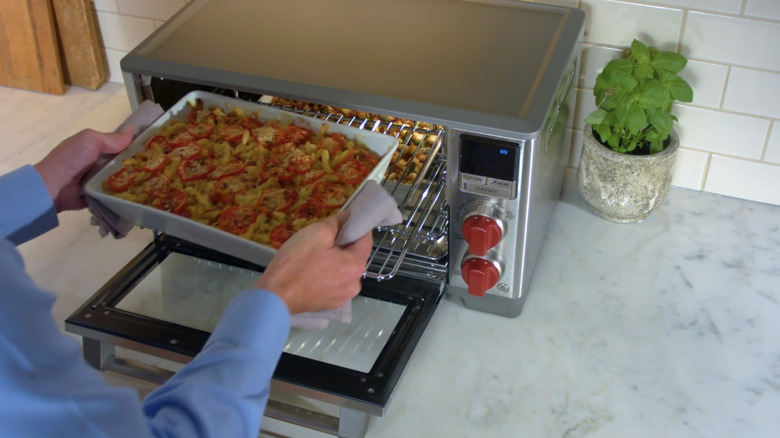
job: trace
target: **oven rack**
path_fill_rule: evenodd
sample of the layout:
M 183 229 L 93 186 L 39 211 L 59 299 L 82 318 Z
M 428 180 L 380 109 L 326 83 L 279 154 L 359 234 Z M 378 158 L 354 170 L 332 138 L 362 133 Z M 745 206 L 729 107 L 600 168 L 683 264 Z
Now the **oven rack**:
M 258 102 L 279 109 L 349 126 L 393 136 L 399 141 L 397 151 L 381 184 L 396 200 L 404 218 L 401 224 L 390 227 L 379 227 L 374 232 L 374 250 L 369 258 L 365 277 L 380 281 L 391 279 L 403 268 L 403 273 L 431 280 L 442 281 L 446 278 L 447 234 L 449 223 L 446 188 L 446 156 L 444 150 L 445 129 L 440 126 L 383 117 L 350 116 L 333 112 L 274 104 L 271 98 L 261 97 Z

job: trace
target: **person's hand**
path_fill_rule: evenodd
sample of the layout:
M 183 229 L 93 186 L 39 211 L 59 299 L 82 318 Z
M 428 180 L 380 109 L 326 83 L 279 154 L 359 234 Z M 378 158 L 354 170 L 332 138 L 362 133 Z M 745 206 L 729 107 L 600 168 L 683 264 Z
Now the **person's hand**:
M 83 130 L 64 140 L 53 149 L 50 153 L 34 166 L 42 178 L 53 200 L 57 211 L 74 210 L 83 208 L 87 206 L 81 196 L 82 178 L 101 154 L 114 154 L 120 152 L 129 146 L 133 137 L 133 128 L 128 126 L 117 134 L 102 133 L 89 129 Z
M 320 222 L 309 225 L 292 236 L 279 250 L 263 274 L 256 283 L 257 287 L 271 291 L 281 297 L 291 314 L 331 309 L 340 307 L 360 292 L 362 278 L 367 260 L 372 248 L 372 235 L 368 233 L 354 243 L 344 247 L 335 246 L 335 240 L 340 228 L 348 217 L 348 213 L 341 212 Z

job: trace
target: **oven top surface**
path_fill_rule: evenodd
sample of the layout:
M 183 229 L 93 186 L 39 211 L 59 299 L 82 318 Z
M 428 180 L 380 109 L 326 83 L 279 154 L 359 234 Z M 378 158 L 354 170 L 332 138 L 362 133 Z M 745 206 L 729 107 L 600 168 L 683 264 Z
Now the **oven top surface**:
M 222 85 L 226 82 L 288 97 L 337 102 L 356 109 L 383 110 L 451 124 L 470 123 L 489 125 L 536 123 L 543 120 L 573 50 L 582 25 L 581 11 L 517 2 L 490 3 L 459 0 L 396 0 L 392 2 L 368 2 L 357 0 L 247 0 L 204 0 L 192 3 L 122 61 L 123 70 Z

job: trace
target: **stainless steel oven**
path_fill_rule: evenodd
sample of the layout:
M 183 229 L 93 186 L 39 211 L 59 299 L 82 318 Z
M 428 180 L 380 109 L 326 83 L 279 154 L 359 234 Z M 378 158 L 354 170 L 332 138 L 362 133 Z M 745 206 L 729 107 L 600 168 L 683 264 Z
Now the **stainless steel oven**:
M 390 2 L 289 0 L 193 0 L 122 60 L 121 66 L 132 107 L 149 98 L 167 109 L 191 90 L 204 90 L 395 136 L 400 144 L 382 186 L 395 197 L 404 216 L 403 224 L 374 230 L 375 249 L 369 261 L 361 293 L 353 304 L 353 324 L 332 324 L 324 332 L 293 331 L 274 377 L 267 416 L 340 436 L 362 436 L 372 415 L 383 415 L 407 363 L 444 293 L 470 308 L 512 318 L 521 314 L 535 262 L 560 190 L 569 154 L 569 125 L 574 102 L 573 84 L 578 75 L 584 15 L 580 10 L 529 3 L 495 0 L 395 0 Z M 96 367 L 161 383 L 175 368 L 155 361 L 188 362 L 201 348 L 227 300 L 261 274 L 264 267 L 151 230 L 150 245 L 66 321 L 66 329 L 83 337 L 85 358 Z M 291 404 L 287 395 L 335 407 L 331 413 Z

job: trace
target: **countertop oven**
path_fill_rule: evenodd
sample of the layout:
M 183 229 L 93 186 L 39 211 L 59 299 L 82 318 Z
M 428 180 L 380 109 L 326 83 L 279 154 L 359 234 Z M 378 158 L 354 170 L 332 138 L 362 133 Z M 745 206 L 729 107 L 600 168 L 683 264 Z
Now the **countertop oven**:
M 514 318 L 521 313 L 534 265 L 559 193 L 569 155 L 568 127 L 574 103 L 573 85 L 578 75 L 584 16 L 581 10 L 512 1 L 428 0 L 396 0 L 391 2 L 288 0 L 193 0 L 122 60 L 121 65 L 132 108 L 149 98 L 167 109 L 192 90 L 203 90 L 395 136 L 400 144 L 382 186 L 395 197 L 404 216 L 403 224 L 374 230 L 375 247 L 368 264 L 361 294 L 354 300 L 352 324 L 333 322 L 323 332 L 293 329 L 272 382 L 272 397 L 265 416 L 335 435 L 363 436 L 372 415 L 383 415 L 404 370 L 439 301 L 446 293 L 469 308 Z M 176 371 L 172 363 L 186 363 L 200 350 L 229 298 L 252 283 L 264 267 L 152 230 L 150 245 L 66 321 L 66 329 L 83 337 L 84 355 L 92 366 L 159 383 Z

